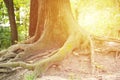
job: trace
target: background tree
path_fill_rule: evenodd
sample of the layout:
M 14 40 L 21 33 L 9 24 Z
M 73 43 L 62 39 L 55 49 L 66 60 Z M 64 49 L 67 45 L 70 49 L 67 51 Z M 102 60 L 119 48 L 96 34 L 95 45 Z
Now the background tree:
M 4 0 L 5 3 L 8 11 L 9 21 L 10 21 L 11 33 L 11 38 L 12 36 L 11 40 L 12 44 L 15 44 L 15 41 L 18 41 L 18 35 L 16 23 L 15 19 L 14 8 L 13 0 Z

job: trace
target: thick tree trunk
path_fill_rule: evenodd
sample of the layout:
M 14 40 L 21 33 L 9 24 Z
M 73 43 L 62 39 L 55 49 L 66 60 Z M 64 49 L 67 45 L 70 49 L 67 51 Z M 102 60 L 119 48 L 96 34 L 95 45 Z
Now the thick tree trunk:
M 62 61 L 66 56 L 67 55 L 73 51 L 73 50 L 78 49 L 90 48 L 90 43 L 89 39 L 90 39 L 86 32 L 77 24 L 73 17 L 70 6 L 70 1 L 68 0 L 53 0 L 55 1 L 47 0 L 38 0 L 38 12 L 37 16 L 35 16 L 37 14 L 34 14 L 34 20 L 38 22 L 37 23 L 33 21 L 33 23 L 31 23 L 30 28 L 29 32 L 30 30 L 30 34 L 32 30 L 33 32 L 31 35 L 35 35 L 24 43 L 32 43 L 30 44 L 19 44 L 12 46 L 6 50 L 1 52 L 0 54 L 3 55 L 3 53 L 6 53 L 2 59 L 4 61 L 9 59 L 7 58 L 10 58 L 8 63 L 4 63 L 0 64 L 0 67 L 21 67 L 31 69 L 35 71 L 36 76 L 40 75 L 44 72 L 54 63 Z M 47 58 L 41 60 L 41 57 L 48 54 L 43 54 L 46 52 L 51 49 L 56 51 L 54 51 L 49 53 L 49 54 L 53 54 L 52 55 Z M 29 61 L 33 60 L 36 61 L 31 64 L 29 64 L 22 62 L 17 62 L 18 59 L 27 62 L 25 61 Z M 33 3 L 36 3 L 36 0 L 33 0 Z M 32 15 L 33 15 L 32 11 L 31 10 L 31 14 Z M 36 28 L 33 30 L 32 29 L 34 27 Z M 31 5 L 31 9 L 32 10 L 33 10 L 32 7 Z M 9 56 L 8 53 L 11 53 Z M 11 57 L 13 58 L 15 59 L 11 59 Z M 32 22 L 32 18 L 31 21 L 29 22 Z M 36 10 L 35 13 L 37 12 Z M 35 17 L 37 18 L 36 20 Z M 10 62 L 13 61 L 15 62 Z M 35 33 L 34 31 L 35 29 Z
M 12 44 L 15 44 L 15 41 L 18 41 L 18 35 L 17 28 L 15 20 L 14 8 L 13 4 L 14 6 L 13 1 L 14 0 L 4 0 L 6 6 L 8 10 L 8 14 L 10 23 L 11 33 L 11 40 Z

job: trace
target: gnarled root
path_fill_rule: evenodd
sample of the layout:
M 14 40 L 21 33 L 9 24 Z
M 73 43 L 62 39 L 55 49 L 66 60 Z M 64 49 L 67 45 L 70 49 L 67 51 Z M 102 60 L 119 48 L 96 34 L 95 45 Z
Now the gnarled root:
M 42 60 L 37 61 L 34 63 L 29 64 L 25 62 L 14 62 L 2 63 L 1 62 L 0 67 L 10 67 L 14 68 L 17 67 L 21 67 L 34 70 L 34 72 L 36 76 L 41 75 L 53 64 L 54 64 L 63 60 L 66 56 L 67 55 L 73 51 L 75 49 L 80 47 L 81 43 L 81 41 L 80 40 L 83 35 L 81 37 L 81 33 L 77 32 L 75 32 L 71 34 L 66 41 L 62 47 L 56 51 L 53 51 L 54 54 L 53 55 Z
M 43 72 L 50 66 L 55 63 L 62 61 L 66 56 L 67 55 L 72 52 L 73 49 L 77 47 L 78 47 L 79 43 L 78 39 L 79 41 L 79 36 L 77 35 L 73 36 L 75 35 L 70 35 L 72 36 L 69 36 L 68 40 L 67 40 L 63 46 L 64 47 L 61 47 L 59 51 L 52 56 L 43 60 L 36 63 L 35 66 L 36 66 L 34 71 L 36 75 L 42 75 Z
M 33 70 L 34 68 L 34 64 L 30 64 L 23 62 L 10 62 L 6 63 L 2 63 L 1 62 L 0 67 L 9 67 L 13 68 L 20 67 L 24 67 L 22 68 Z
M 12 45 L 12 46 L 5 50 L 0 51 L 0 62 L 6 62 L 10 60 L 11 59 L 18 58 L 18 55 L 19 57 L 22 53 L 23 55 L 23 53 L 26 49 L 26 48 L 30 46 L 30 44 L 15 44 L 17 45 Z

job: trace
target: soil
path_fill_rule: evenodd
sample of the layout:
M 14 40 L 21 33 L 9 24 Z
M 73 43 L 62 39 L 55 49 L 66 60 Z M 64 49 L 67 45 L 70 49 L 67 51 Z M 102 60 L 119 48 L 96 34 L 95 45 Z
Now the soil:
M 56 64 L 51 66 L 43 75 L 41 78 L 37 78 L 37 80 L 120 80 L 120 61 L 119 50 L 119 46 L 118 42 L 116 47 L 116 43 L 114 44 L 113 42 L 112 44 L 108 42 L 109 43 L 100 44 L 102 45 L 100 46 L 96 45 L 94 50 L 95 52 L 94 59 L 95 63 L 93 63 L 95 66 L 94 72 L 92 73 L 93 68 L 91 67 L 90 52 L 86 51 L 87 50 L 81 51 L 74 51 L 63 60 L 63 61 L 56 65 Z M 32 73 L 31 71 L 25 70 L 21 68 L 19 68 L 19 69 L 6 77 L 2 80 L 24 80 L 23 78 L 27 75 Z M 108 45 L 106 46 L 105 44 L 106 44 Z M 28 80 L 27 78 L 26 80 Z

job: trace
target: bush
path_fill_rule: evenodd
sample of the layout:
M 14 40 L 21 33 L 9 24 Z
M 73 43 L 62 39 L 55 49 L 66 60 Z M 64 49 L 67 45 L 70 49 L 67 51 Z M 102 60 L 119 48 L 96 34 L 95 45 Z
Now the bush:
M 10 28 L 8 27 L 0 27 L 0 50 L 3 49 L 4 49 L 10 46 L 11 44 L 11 39 L 10 34 L 11 36 Z

